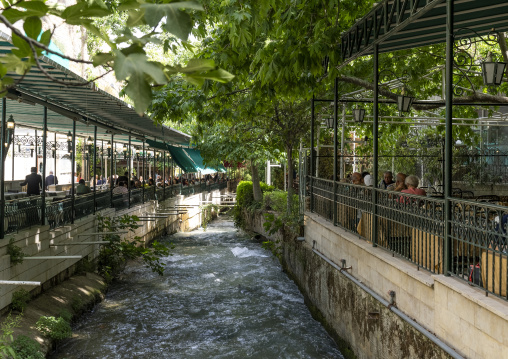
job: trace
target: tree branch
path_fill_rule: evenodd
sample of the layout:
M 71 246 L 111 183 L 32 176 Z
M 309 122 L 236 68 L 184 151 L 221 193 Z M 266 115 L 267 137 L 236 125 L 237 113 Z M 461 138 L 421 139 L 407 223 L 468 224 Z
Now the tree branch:
M 25 41 L 32 47 L 34 46 L 44 50 L 45 51 L 53 54 L 65 59 L 78 63 L 91 64 L 93 65 L 93 62 L 89 61 L 76 59 L 57 52 L 48 48 L 47 46 L 25 35 L 5 18 L 1 13 L 0 16 L 0 21 L 5 24 L 9 28 L 10 28 L 12 32 Z
M 251 90 L 251 88 L 248 88 L 244 89 L 238 90 L 224 94 L 215 95 L 211 97 L 205 99 L 208 100 L 206 101 L 213 99 L 217 97 L 225 96 L 229 96 L 238 93 L 247 92 Z

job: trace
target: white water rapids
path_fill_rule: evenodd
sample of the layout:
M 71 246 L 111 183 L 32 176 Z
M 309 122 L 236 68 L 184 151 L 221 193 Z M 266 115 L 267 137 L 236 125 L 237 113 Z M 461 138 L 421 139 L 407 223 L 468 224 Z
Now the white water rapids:
M 282 271 L 277 259 L 257 241 L 249 239 L 243 232 L 237 230 L 230 221 L 218 220 L 210 224 L 206 232 L 201 229 L 188 233 L 181 233 L 161 239 L 175 244 L 174 255 L 164 259 L 167 264 L 165 276 L 160 277 L 140 265 L 129 266 L 122 280 L 112 285 L 105 300 L 73 328 L 74 337 L 62 343 L 52 358 L 78 358 L 82 359 L 111 358 L 292 358 L 343 358 L 335 344 L 320 324 L 312 318 L 297 287 Z

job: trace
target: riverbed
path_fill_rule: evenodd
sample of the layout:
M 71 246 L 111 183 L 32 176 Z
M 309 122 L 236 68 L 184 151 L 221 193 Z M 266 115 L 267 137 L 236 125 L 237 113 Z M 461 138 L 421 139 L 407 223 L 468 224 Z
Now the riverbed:
M 161 241 L 175 244 L 173 255 L 165 258 L 166 272 L 162 277 L 155 274 L 138 263 L 129 266 L 121 280 L 111 285 L 105 300 L 73 328 L 73 338 L 63 342 L 50 358 L 199 358 L 343 358 L 335 344 L 321 325 L 313 319 L 298 288 L 283 272 L 277 259 L 256 240 L 235 228 L 230 220 L 220 218 L 210 224 L 206 231 L 202 229 L 161 238 Z

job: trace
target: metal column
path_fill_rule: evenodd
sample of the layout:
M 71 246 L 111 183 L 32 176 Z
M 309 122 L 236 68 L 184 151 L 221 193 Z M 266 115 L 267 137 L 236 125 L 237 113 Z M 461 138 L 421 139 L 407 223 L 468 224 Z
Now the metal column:
M 55 131 L 54 138 L 54 149 L 55 147 L 54 156 L 54 176 L 55 178 L 54 183 L 56 186 L 57 172 L 57 134 Z M 14 148 L 13 149 L 14 151 Z M 14 155 L 14 152 L 13 153 Z
M 5 167 L 4 156 L 5 146 L 6 124 L 6 99 L 4 96 L 2 99 L 2 112 L 0 134 L 0 196 L 0 239 L 4 239 L 5 229 L 6 231 L 5 224 Z
M 38 138 L 37 134 L 37 130 L 35 130 L 35 140 L 34 144 L 35 160 L 35 166 L 37 169 L 37 173 L 39 172 L 38 163 L 38 143 L 37 138 Z
M 444 275 L 450 276 L 451 260 L 450 256 L 451 250 L 451 227 L 450 223 L 451 217 L 451 207 L 450 198 L 452 194 L 452 127 L 453 77 L 453 65 L 454 21 L 453 17 L 454 11 L 454 0 L 447 0 L 447 16 L 446 39 L 446 77 L 445 81 L 446 87 L 445 91 L 446 93 L 445 103 L 446 107 L 445 114 L 445 178 L 444 186 L 445 206 L 445 229 L 443 261 L 444 265 Z
M 76 186 L 74 178 L 75 176 L 75 164 L 76 142 L 76 123 L 74 119 L 73 122 L 72 143 L 71 165 L 71 224 L 75 223 L 74 222 L 75 204 L 75 186 Z
M 44 106 L 43 115 L 43 132 L 42 151 L 43 155 L 42 164 L 43 168 L 42 175 L 42 193 L 41 214 L 41 225 L 45 225 L 46 213 L 46 160 L 47 138 L 47 107 Z
M 315 99 L 314 94 L 311 101 L 311 130 L 310 153 L 310 206 L 310 211 L 313 212 L 314 210 L 313 192 L 313 188 L 314 180 L 313 182 L 314 170 L 314 120 L 315 112 L 314 114 Z
M 165 189 L 166 172 L 166 153 L 167 152 L 163 151 L 163 178 L 162 182 L 163 186 L 163 202 L 166 198 L 165 194 L 166 188 Z
M 142 150 L 143 159 L 142 162 L 142 174 L 143 180 L 141 184 L 142 186 L 142 203 L 146 202 L 145 201 L 145 195 L 144 197 L 145 189 L 145 150 L 145 143 L 143 139 Z
M 373 109 L 373 171 L 372 178 L 373 182 L 372 195 L 372 201 L 373 221 L 372 226 L 373 236 L 373 246 L 376 247 L 378 240 L 378 229 L 377 206 L 377 199 L 378 191 L 377 193 L 378 170 L 378 150 L 379 152 L 378 143 L 379 110 L 379 66 L 378 61 L 379 53 L 377 44 L 375 44 L 373 48 L 373 66 L 374 78 Z
M 111 157 L 110 162 L 110 207 L 112 207 L 114 206 L 113 201 L 113 190 L 114 186 L 113 171 L 114 165 L 113 167 L 114 157 L 114 134 L 112 134 L 111 137 L 111 149 L 110 153 Z
M 96 209 L 96 190 L 97 184 L 96 175 L 97 169 L 96 171 L 97 166 L 96 162 L 97 158 L 97 145 L 96 147 L 97 141 L 97 126 L 94 126 L 94 130 L 93 149 L 93 167 L 92 165 L 93 171 L 93 184 L 94 188 L 93 197 L 93 203 L 94 203 L 93 208 L 93 212 L 95 215 Z
M 337 132 L 338 124 L 338 77 L 335 78 L 334 93 L 334 132 L 333 136 L 334 150 L 333 160 L 334 158 L 333 171 L 333 193 L 332 206 L 333 214 L 332 216 L 334 225 L 337 225 L 337 208 L 336 204 L 337 188 L 337 163 L 338 157 L 337 159 L 338 140 L 337 142 L 338 136 L 338 130 Z
M 127 177 L 128 179 L 128 208 L 130 208 L 131 198 L 131 182 L 130 177 L 132 172 L 132 168 L 130 159 L 131 155 L 131 135 L 129 135 L 129 139 L 127 156 L 128 162 L 128 169 L 129 173 Z

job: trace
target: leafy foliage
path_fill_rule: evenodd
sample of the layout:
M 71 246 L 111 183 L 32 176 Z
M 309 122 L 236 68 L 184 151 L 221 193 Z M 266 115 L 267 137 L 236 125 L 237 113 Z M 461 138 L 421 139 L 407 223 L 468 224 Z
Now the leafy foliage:
M 14 318 L 13 319 L 10 312 L 5 320 L 1 323 L 0 328 L 0 357 L 4 357 L 8 358 L 10 356 L 16 359 L 16 354 L 12 346 L 13 338 L 14 328 L 19 326 L 19 322 L 21 319 L 21 315 L 19 315 Z
M 141 0 L 119 0 L 106 3 L 101 0 L 78 0 L 75 4 L 62 8 L 58 3 L 50 4 L 43 1 L 31 1 L 3 2 L 4 8 L 0 16 L 0 21 L 12 31 L 12 43 L 16 48 L 0 59 L 0 93 L 5 95 L 8 87 L 12 86 L 14 79 L 9 73 L 14 72 L 20 75 L 26 75 L 33 65 L 42 68 L 39 59 L 44 51 L 72 61 L 89 64 L 96 67 L 103 66 L 109 70 L 114 70 L 117 80 L 125 82 L 124 91 L 132 100 L 138 113 L 143 113 L 151 103 L 152 96 L 151 87 L 168 83 L 175 74 L 195 84 L 202 84 L 206 80 L 228 82 L 234 77 L 227 71 L 217 68 L 214 61 L 210 59 L 194 59 L 185 65 L 170 65 L 150 60 L 147 56 L 147 49 L 154 44 L 163 44 L 166 49 L 172 46 L 185 45 L 194 25 L 195 12 L 201 12 L 204 8 L 196 1 L 166 1 L 159 3 L 147 3 Z M 54 16 L 67 25 L 83 27 L 96 40 L 100 40 L 102 45 L 94 55 L 91 61 L 71 58 L 53 51 L 49 47 L 53 34 L 51 28 L 41 34 L 42 24 L 40 19 L 48 15 Z M 105 30 L 103 25 L 115 23 L 113 31 Z M 48 74 L 44 74 L 54 81 L 61 81 Z M 23 23 L 23 32 L 17 26 L 18 22 Z M 113 22 L 105 19 L 112 18 Z
M 146 266 L 156 273 L 162 276 L 164 273 L 164 268 L 165 264 L 161 261 L 161 257 L 169 255 L 170 248 L 157 241 L 153 241 L 150 248 L 145 248 L 144 243 L 140 237 L 136 236 L 131 240 L 124 239 L 118 234 L 109 234 L 104 236 L 104 240 L 109 241 L 109 244 L 103 245 L 99 254 L 98 263 L 98 268 L 99 274 L 103 275 L 106 279 L 111 280 L 117 276 L 124 268 L 127 260 L 140 258 Z M 98 231 L 115 232 L 126 230 L 133 232 L 138 228 L 137 222 L 139 218 L 136 216 L 125 215 L 121 217 L 115 217 L 111 218 L 98 215 Z
M 11 345 L 15 353 L 15 358 L 24 359 L 44 359 L 45 357 L 44 353 L 40 349 L 40 344 L 35 340 L 24 335 L 18 335 Z
M 298 196 L 293 194 L 294 198 L 291 202 L 293 205 L 288 212 L 287 207 L 287 199 L 288 193 L 283 191 L 274 191 L 263 194 L 263 209 L 273 211 L 273 212 L 264 213 L 265 222 L 263 224 L 264 228 L 269 234 L 273 234 L 286 227 L 295 234 L 299 233 L 299 229 L 300 225 L 299 220 Z
M 7 253 L 10 257 L 10 259 L 11 265 L 15 266 L 15 265 L 23 263 L 24 258 L 25 254 L 23 253 L 22 248 L 14 244 L 15 242 L 14 238 L 10 238 L 8 246 L 7 244 Z
M 220 206 L 216 204 L 211 203 L 200 207 L 202 214 L 203 218 L 202 223 L 203 231 L 206 231 L 208 224 L 212 221 L 214 213 L 216 214 L 219 212 Z
M 41 332 L 45 336 L 52 339 L 59 340 L 71 337 L 72 333 L 70 322 L 61 316 L 57 318 L 53 316 L 41 316 L 37 321 L 35 326 L 37 330 Z
M 12 310 L 18 311 L 19 312 L 23 312 L 31 298 L 31 296 L 30 292 L 29 292 L 24 289 L 19 289 L 12 294 L 11 306 Z

